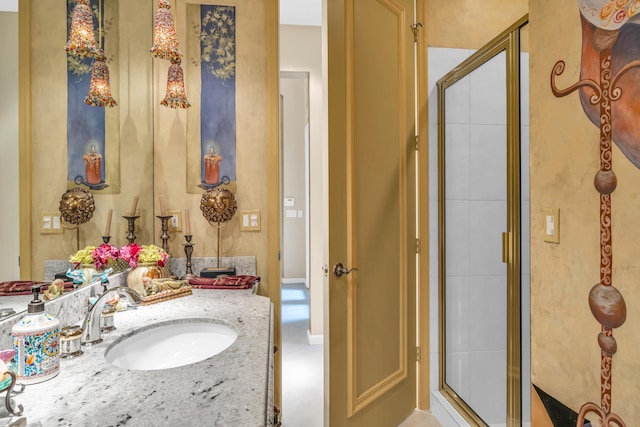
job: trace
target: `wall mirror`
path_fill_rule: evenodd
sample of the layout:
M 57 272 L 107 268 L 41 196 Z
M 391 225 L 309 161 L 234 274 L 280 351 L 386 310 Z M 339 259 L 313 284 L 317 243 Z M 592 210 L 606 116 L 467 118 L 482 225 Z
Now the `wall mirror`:
M 44 260 L 65 260 L 80 247 L 102 243 L 108 209 L 113 208 L 110 243 L 119 246 L 126 244 L 126 221 L 122 217 L 130 210 L 134 196 L 139 196 L 137 210 L 141 216 L 135 232 L 140 242 L 153 241 L 155 223 L 153 193 L 154 171 L 153 164 L 154 100 L 154 60 L 149 52 L 152 43 L 155 3 L 151 0 L 90 0 L 94 14 L 100 14 L 101 24 L 95 27 L 96 37 L 100 32 L 109 68 L 112 93 L 118 104 L 115 108 L 88 107 L 104 114 L 104 144 L 102 176 L 108 187 L 100 189 L 92 188 L 96 209 L 91 220 L 81 226 L 79 240 L 74 230 L 66 230 L 61 234 L 44 234 L 34 226 L 30 226 L 30 251 L 21 253 L 22 263 L 30 263 L 31 280 L 44 280 Z M 75 94 L 69 89 L 71 80 L 90 80 L 90 65 L 68 58 L 65 49 L 68 22 L 75 2 L 71 0 L 20 0 L 19 7 L 20 40 L 3 36 L 1 43 L 19 43 L 20 76 L 31 75 L 30 79 L 21 79 L 18 106 L 21 116 L 21 146 L 29 149 L 32 169 L 26 180 L 22 174 L 18 185 L 20 194 L 30 193 L 31 219 L 26 218 L 26 224 L 37 224 L 43 212 L 57 212 L 62 194 L 75 185 L 67 167 L 72 151 L 68 144 L 74 139 L 82 141 L 80 151 L 90 150 L 91 141 L 76 129 L 87 128 L 73 123 L 73 108 L 83 104 L 86 94 Z M 18 314 L 25 309 L 30 296 L 1 296 L 0 307 L 12 307 Z M 0 277 L 1 281 L 14 280 L 18 277 Z M 31 112 L 25 117 L 25 106 Z

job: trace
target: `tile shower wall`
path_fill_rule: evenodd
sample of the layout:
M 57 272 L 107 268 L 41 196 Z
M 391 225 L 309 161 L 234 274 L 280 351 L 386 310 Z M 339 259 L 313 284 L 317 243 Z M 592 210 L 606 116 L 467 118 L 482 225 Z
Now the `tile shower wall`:
M 491 61 L 447 90 L 447 122 L 448 162 L 455 162 L 455 174 L 447 173 L 447 217 L 449 222 L 457 225 L 447 229 L 447 271 L 456 273 L 447 277 L 447 302 L 455 301 L 446 307 L 447 317 L 461 325 L 453 337 L 448 338 L 449 355 L 447 360 L 448 378 L 464 379 L 457 384 L 450 384 L 473 408 L 482 408 L 481 416 L 493 425 L 503 424 L 505 419 L 504 402 L 493 397 L 505 395 L 506 373 L 506 333 L 505 325 L 506 316 L 505 267 L 495 255 L 501 253 L 500 237 L 506 226 L 506 191 L 504 187 L 497 188 L 486 183 L 504 182 L 506 174 L 505 166 L 506 113 L 503 100 L 494 104 L 495 92 L 505 94 L 504 83 L 499 89 L 489 83 L 504 81 L 504 56 L 502 61 Z M 438 242 L 437 199 L 438 195 L 437 154 L 437 80 L 473 53 L 472 50 L 437 48 L 429 48 L 429 100 L 430 240 L 431 348 L 431 388 L 438 391 Z M 522 267 L 527 276 L 523 278 L 523 305 L 526 314 L 523 318 L 523 377 L 529 379 L 528 252 L 528 154 L 522 166 L 523 182 L 523 233 Z M 529 420 L 529 382 L 523 384 L 523 420 Z M 523 153 L 528 153 L 528 120 L 523 128 Z M 504 301 L 499 310 L 486 311 L 482 309 L 497 299 Z M 483 316 L 482 325 L 472 320 L 475 316 Z M 528 86 L 523 86 L 523 96 L 528 96 Z M 523 109 L 523 115 L 528 119 L 528 109 Z M 528 70 L 528 62 L 522 68 Z

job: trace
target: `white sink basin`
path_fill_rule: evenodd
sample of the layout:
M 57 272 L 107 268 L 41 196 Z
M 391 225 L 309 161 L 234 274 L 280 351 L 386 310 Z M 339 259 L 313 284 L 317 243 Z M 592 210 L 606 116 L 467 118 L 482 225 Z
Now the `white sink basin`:
M 182 319 L 159 323 L 135 331 L 129 335 L 122 337 L 109 346 L 105 353 L 106 360 L 114 365 L 125 369 L 138 370 L 157 370 L 178 367 L 198 362 L 220 353 L 229 347 L 237 339 L 237 332 L 231 327 L 203 319 Z

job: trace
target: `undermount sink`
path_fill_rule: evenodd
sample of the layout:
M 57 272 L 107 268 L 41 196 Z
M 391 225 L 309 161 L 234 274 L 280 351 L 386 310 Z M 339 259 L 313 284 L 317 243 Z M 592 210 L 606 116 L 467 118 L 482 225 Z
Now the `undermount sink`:
M 135 370 L 157 370 L 178 367 L 198 362 L 220 353 L 233 344 L 237 337 L 237 332 L 231 327 L 205 319 L 183 319 L 158 323 L 137 330 L 119 339 L 109 346 L 105 352 L 105 358 L 110 363 L 121 368 Z

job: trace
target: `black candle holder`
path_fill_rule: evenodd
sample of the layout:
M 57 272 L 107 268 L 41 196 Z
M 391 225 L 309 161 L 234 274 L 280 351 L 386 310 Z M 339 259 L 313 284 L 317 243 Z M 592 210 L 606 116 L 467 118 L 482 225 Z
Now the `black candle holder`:
M 194 276 L 192 272 L 192 265 L 191 261 L 193 250 L 194 243 L 191 243 L 192 235 L 184 235 L 185 239 L 187 243 L 183 244 L 186 257 L 186 271 L 182 278 L 187 279 Z
M 173 217 L 170 215 L 159 215 L 155 217 L 160 218 L 161 222 L 162 233 L 160 237 L 162 240 L 162 248 L 163 248 L 165 252 L 169 253 L 168 241 L 170 236 L 169 237 L 168 230 L 168 220 Z
M 102 239 L 104 244 L 108 244 L 110 240 L 111 236 L 102 236 Z
M 134 215 L 132 216 L 123 216 L 128 222 L 128 232 L 127 239 L 129 243 L 130 244 L 135 242 L 136 238 L 135 233 L 134 235 L 135 225 L 135 220 L 141 216 L 137 215 Z

